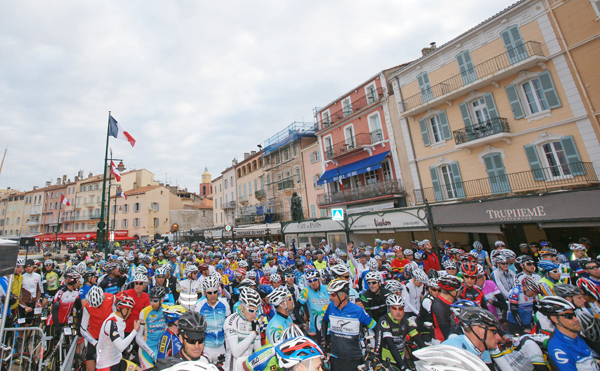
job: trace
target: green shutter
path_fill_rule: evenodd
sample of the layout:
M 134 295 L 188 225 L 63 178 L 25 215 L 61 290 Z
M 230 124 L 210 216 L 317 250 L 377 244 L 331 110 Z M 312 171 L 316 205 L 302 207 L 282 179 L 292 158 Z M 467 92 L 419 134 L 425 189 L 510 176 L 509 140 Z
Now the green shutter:
M 574 141 L 573 136 L 568 136 L 560 139 L 560 141 L 562 146 L 571 170 L 572 175 L 585 175 L 585 170 L 583 167 L 583 165 Z
M 436 202 L 437 201 L 442 201 L 443 199 L 438 178 L 437 167 L 430 167 L 430 173 L 431 175 L 434 192 Z
M 316 157 L 315 161 L 320 161 L 320 150 L 318 150 L 314 153 L 316 154 Z
M 512 112 L 515 119 L 519 119 L 525 117 L 524 112 L 515 85 L 509 85 L 505 87 L 505 88 Z
M 458 165 L 459 164 L 455 161 L 450 164 L 452 170 L 454 186 L 456 191 L 456 197 L 460 199 L 465 198 L 465 192 L 463 184 L 462 179 Z
M 430 141 L 428 132 L 426 120 L 420 118 L 419 123 L 423 139 L 424 145 L 426 147 L 430 145 Z
M 547 102 L 550 109 L 557 108 L 561 106 L 561 104 L 556 91 L 549 71 L 546 71 L 537 76 L 538 77 Z
M 445 140 L 451 139 L 452 138 L 452 134 L 449 125 L 446 113 L 446 111 L 442 111 L 439 115 L 440 122 L 443 135 Z
M 500 153 L 493 153 L 483 156 L 484 163 L 485 165 L 492 194 L 498 194 L 509 193 L 511 190 L 507 175 L 503 164 L 502 157 Z
M 495 103 L 493 97 L 492 93 L 488 93 L 486 94 L 485 94 L 483 98 L 484 98 L 487 108 L 489 114 L 491 119 L 497 118 L 499 117 L 497 111 Z
M 501 37 L 504 43 L 507 53 L 509 61 L 512 64 L 516 63 L 528 58 L 528 53 L 525 46 L 521 35 L 518 26 L 513 26 L 501 32 Z
M 312 151 L 310 154 L 309 152 L 310 162 L 312 164 L 314 163 Z
M 427 72 L 423 72 L 417 76 L 417 80 L 419 85 L 419 87 L 421 94 L 422 102 L 425 103 L 433 99 L 433 96 L 429 79 L 428 78 Z
M 476 80 L 477 80 L 477 75 L 475 71 L 474 67 L 469 51 L 465 51 L 457 54 L 456 58 L 459 66 L 459 70 L 461 74 L 462 80 L 464 85 L 466 85 Z
M 537 151 L 536 145 L 525 145 L 524 147 L 527 159 L 530 165 L 535 182 L 536 181 L 542 181 L 546 179 Z
M 464 123 L 465 127 L 465 130 L 466 128 L 468 132 L 472 130 L 472 122 L 470 116 L 468 107 L 466 103 L 460 103 L 459 106 Z

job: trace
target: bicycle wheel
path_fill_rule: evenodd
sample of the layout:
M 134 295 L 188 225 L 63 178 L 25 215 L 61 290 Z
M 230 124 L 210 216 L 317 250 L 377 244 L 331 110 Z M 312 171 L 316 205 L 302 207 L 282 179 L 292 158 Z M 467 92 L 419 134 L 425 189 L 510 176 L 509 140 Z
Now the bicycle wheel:
M 37 370 L 37 363 L 29 353 L 17 353 L 13 355 L 13 364 L 18 367 L 16 368 L 19 370 Z

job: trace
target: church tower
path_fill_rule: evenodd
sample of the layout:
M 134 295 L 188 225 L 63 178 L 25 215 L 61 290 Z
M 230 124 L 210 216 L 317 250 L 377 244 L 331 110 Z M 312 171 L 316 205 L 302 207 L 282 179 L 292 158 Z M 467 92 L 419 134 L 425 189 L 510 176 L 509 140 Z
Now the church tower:
M 198 193 L 202 196 L 208 196 L 212 194 L 212 187 L 211 174 L 209 173 L 207 168 L 205 168 L 205 170 L 202 174 L 202 182 L 200 185 L 200 193 Z

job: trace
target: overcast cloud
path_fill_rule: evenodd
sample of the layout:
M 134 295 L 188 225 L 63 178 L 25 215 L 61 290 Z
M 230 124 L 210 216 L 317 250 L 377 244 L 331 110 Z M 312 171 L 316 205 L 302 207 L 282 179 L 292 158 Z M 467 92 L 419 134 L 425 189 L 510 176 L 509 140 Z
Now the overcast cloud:
M 111 140 L 114 158 L 123 158 L 128 169 L 149 169 L 160 182 L 168 175 L 168 181 L 197 192 L 201 174 L 206 166 L 215 178 L 229 165 L 234 157 L 241 157 L 293 121 L 314 122 L 313 109 L 325 105 L 379 71 L 418 58 L 421 49 L 433 41 L 440 45 L 510 5 L 514 0 L 410 0 L 326 1 L 266 0 L 244 1 L 18 1 L 4 1 L 0 18 L 0 147 L 8 147 L 8 154 L 0 178 L 0 186 L 26 190 L 66 174 L 71 180 L 79 169 L 97 174 L 102 171 L 108 110 L 138 141 L 134 149 L 125 141 Z

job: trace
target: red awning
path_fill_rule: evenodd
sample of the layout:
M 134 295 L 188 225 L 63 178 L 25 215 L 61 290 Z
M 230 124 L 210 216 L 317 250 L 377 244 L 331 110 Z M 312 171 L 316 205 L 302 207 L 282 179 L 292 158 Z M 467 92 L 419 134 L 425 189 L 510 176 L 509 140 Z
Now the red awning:
M 37 241 L 47 242 L 56 240 L 63 241 L 70 241 L 93 240 L 97 239 L 96 232 L 79 232 L 77 233 L 59 233 L 58 236 L 55 234 L 45 234 L 39 235 L 35 237 Z

